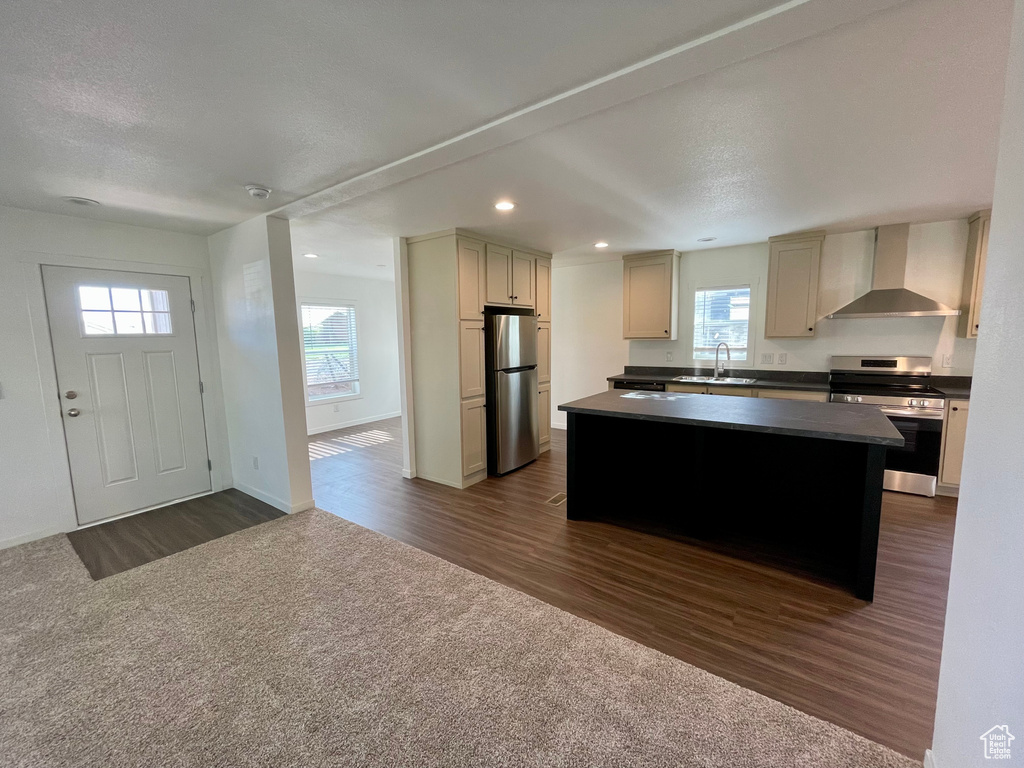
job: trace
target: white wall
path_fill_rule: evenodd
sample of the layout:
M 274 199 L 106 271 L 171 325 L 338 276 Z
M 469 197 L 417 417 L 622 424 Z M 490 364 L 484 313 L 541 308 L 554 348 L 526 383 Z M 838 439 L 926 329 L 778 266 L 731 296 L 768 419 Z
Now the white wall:
M 77 528 L 68 472 L 56 382 L 47 332 L 39 264 L 52 264 L 187 274 L 193 283 L 193 295 L 200 297 L 196 328 L 206 392 L 207 429 L 214 466 L 214 489 L 230 487 L 225 430 L 221 413 L 220 378 L 213 321 L 213 309 L 206 238 L 196 236 L 71 217 L 0 207 L 0 500 L 0 547 Z
M 981 335 L 978 346 L 952 560 L 933 745 L 933 764 L 939 768 L 963 768 L 995 764 L 1020 765 L 1024 760 L 1024 491 L 1024 409 L 1016 404 L 1024 371 L 1024 356 L 1020 355 L 1024 324 L 1024 196 L 1024 0 L 1017 0 L 1005 87 L 1006 92 L 986 275 Z M 1012 744 L 1013 759 L 999 761 L 984 759 L 980 735 L 997 725 L 1007 725 L 1016 739 Z
M 623 297 L 621 260 L 572 266 L 560 266 L 556 258 L 552 271 L 552 426 L 565 429 L 566 414 L 557 410 L 558 405 L 607 389 L 607 376 L 620 373 L 628 361 L 630 343 L 622 339 L 622 313 Z
M 283 510 L 293 512 L 313 506 L 305 426 L 301 372 L 301 355 L 288 221 L 272 217 L 258 217 L 209 237 L 210 264 L 216 293 L 217 323 L 225 399 L 225 411 L 235 487 Z
M 395 284 L 391 281 L 308 272 L 296 270 L 294 277 L 297 303 L 304 301 L 339 301 L 356 306 L 360 385 L 359 396 L 336 402 L 307 406 L 305 410 L 308 435 L 320 432 L 397 416 L 401 414 L 398 337 Z
M 706 287 L 750 282 L 758 287 L 752 297 L 753 359 L 735 367 L 813 371 L 828 371 L 830 355 L 893 354 L 932 356 L 934 374 L 969 375 L 973 367 L 975 341 L 956 338 L 956 318 L 826 319 L 827 315 L 866 292 L 870 289 L 874 247 L 873 230 L 826 236 L 821 265 L 816 336 L 809 339 L 764 339 L 764 324 L 769 246 L 764 243 L 684 253 L 681 260 L 680 334 L 676 342 L 638 341 L 630 343 L 629 365 L 692 365 L 693 291 L 697 285 Z M 906 287 L 953 307 L 959 305 L 968 229 L 966 219 L 910 226 Z M 775 364 L 760 364 L 760 354 L 766 352 L 775 353 Z M 952 354 L 952 367 L 942 368 L 943 357 Z M 787 353 L 787 365 L 778 365 L 778 353 Z M 666 362 L 666 352 L 673 353 L 674 362 Z

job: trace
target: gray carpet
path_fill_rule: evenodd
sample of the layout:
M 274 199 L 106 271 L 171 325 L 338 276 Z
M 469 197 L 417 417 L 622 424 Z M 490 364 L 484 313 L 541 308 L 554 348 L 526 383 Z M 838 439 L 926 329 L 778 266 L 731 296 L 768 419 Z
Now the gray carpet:
M 0 552 L 0 765 L 10 768 L 165 766 L 227 767 L 404 766 L 803 766 L 908 768 L 919 764 L 874 743 L 654 651 L 480 576 L 319 510 L 270 522 L 94 583 L 63 535 Z

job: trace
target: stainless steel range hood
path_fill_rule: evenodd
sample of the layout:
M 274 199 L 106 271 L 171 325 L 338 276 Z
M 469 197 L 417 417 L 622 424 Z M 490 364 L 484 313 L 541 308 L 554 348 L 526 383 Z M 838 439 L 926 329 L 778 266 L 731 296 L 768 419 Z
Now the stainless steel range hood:
M 909 223 L 878 227 L 876 230 L 872 290 L 828 316 L 835 319 L 854 318 L 908 317 L 953 316 L 961 314 L 958 310 L 905 288 L 906 267 L 909 233 Z

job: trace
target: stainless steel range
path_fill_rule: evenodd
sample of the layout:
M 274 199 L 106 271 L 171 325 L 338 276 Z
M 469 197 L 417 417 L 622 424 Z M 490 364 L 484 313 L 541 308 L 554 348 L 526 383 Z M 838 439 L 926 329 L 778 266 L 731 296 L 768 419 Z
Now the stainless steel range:
M 880 408 L 904 437 L 905 443 L 902 448 L 891 448 L 887 451 L 884 487 L 889 490 L 928 496 L 935 496 L 940 461 L 942 425 L 944 416 L 945 396 L 931 385 L 931 358 L 887 356 L 865 357 L 833 356 L 830 361 L 830 401 Z

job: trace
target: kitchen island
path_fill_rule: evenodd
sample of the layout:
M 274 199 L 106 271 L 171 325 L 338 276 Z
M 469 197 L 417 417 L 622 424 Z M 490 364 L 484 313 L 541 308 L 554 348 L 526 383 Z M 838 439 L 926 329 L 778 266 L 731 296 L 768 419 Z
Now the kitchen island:
M 872 600 L 886 449 L 903 446 L 903 437 L 879 410 L 838 404 L 670 393 L 628 392 L 612 390 L 558 406 L 567 413 L 567 517 L 572 520 L 602 520 L 669 535 L 680 535 L 766 558 L 771 562 L 795 562 L 848 584 L 860 599 Z

